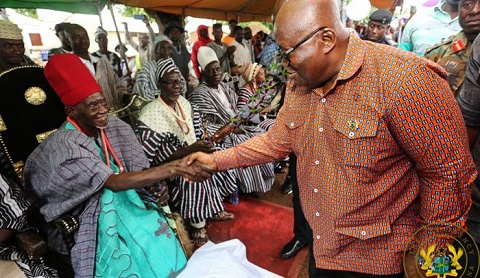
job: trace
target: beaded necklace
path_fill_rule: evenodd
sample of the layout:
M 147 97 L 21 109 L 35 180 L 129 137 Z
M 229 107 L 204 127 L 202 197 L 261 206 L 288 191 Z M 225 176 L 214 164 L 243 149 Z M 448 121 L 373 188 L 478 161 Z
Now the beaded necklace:
M 110 168 L 110 158 L 109 160 L 110 155 L 112 156 L 119 169 L 119 173 L 120 173 L 124 172 L 124 168 L 114 151 L 103 129 L 100 129 L 99 133 L 102 141 L 103 149 L 107 166 Z M 69 117 L 67 117 L 67 121 L 71 124 L 79 131 L 85 134 L 86 136 L 86 133 L 78 124 L 75 120 Z
M 160 97 L 158 97 L 160 103 L 164 105 L 171 114 L 173 114 L 177 122 L 184 133 L 185 134 L 189 134 L 190 130 L 187 123 L 185 114 L 181 106 L 178 102 L 178 101 L 179 100 L 175 101 L 175 106 L 178 111 L 179 111 L 180 115 L 180 117 L 178 114 L 172 107 L 165 103 L 165 101 Z

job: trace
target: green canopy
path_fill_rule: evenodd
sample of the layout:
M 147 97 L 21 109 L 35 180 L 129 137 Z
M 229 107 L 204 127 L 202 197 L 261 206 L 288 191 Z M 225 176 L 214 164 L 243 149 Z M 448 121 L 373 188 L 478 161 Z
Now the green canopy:
M 105 5 L 108 0 L 0 0 L 0 7 L 5 8 L 23 8 L 42 9 L 46 9 L 69 12 L 74 13 L 91 14 L 98 15 Z

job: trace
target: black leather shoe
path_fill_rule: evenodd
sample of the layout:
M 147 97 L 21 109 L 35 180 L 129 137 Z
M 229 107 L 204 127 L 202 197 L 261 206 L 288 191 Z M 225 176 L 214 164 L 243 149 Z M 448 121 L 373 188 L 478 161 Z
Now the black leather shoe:
M 294 238 L 291 241 L 285 245 L 281 251 L 280 256 L 281 259 L 288 259 L 294 256 L 303 248 L 307 246 L 307 243 L 302 242 Z
M 291 176 L 287 176 L 285 181 L 283 185 L 282 186 L 282 190 L 283 194 L 291 194 L 292 192 L 292 178 Z

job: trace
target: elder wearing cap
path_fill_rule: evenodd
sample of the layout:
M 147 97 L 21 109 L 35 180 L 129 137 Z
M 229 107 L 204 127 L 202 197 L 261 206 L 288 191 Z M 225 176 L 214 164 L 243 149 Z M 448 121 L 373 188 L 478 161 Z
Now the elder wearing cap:
M 155 38 L 154 46 L 155 52 L 155 60 L 150 62 L 146 63 L 138 73 L 133 89 L 133 93 L 139 95 L 144 99 L 150 101 L 155 99 L 160 93 L 160 89 L 158 86 L 158 81 L 159 71 L 164 60 L 171 59 L 173 51 L 172 41 L 164 35 L 160 35 Z M 181 89 L 182 95 L 186 95 L 186 88 L 187 90 L 186 82 L 183 76 L 181 76 L 181 80 L 182 84 Z
M 21 31 L 17 25 L 7 21 L 0 21 L 0 73 L 4 71 L 8 70 L 12 68 L 27 65 L 36 65 L 30 58 L 25 55 L 25 49 L 22 35 Z
M 24 176 L 26 188 L 33 195 L 46 222 L 50 222 L 67 213 L 76 218 L 80 226 L 74 235 L 74 246 L 69 250 L 60 234 L 48 231 L 50 247 L 61 254 L 70 255 L 72 264 L 76 277 L 166 277 L 182 270 L 187 262 L 181 247 L 165 217 L 158 209 L 155 197 L 143 188 L 160 180 L 180 176 L 195 181 L 212 176 L 204 168 L 186 167 L 184 161 L 175 161 L 150 169 L 148 160 L 132 129 L 125 123 L 114 116 L 108 114 L 109 108 L 100 87 L 81 61 L 73 54 L 53 55 L 45 69 L 45 76 L 64 104 L 68 120 L 35 149 L 26 161 Z M 157 194 L 158 198 L 163 198 L 165 194 Z
M 159 62 L 157 85 L 161 92 L 158 98 L 148 104 L 140 110 L 138 132 L 148 158 L 153 165 L 160 165 L 170 161 L 184 157 L 197 151 L 210 152 L 215 150 L 214 145 L 205 137 L 203 132 L 201 116 L 181 94 L 182 90 L 182 81 L 180 72 L 171 58 Z M 181 216 L 188 221 L 191 227 L 190 232 L 191 238 L 198 247 L 208 242 L 207 232 L 205 228 L 207 219 L 220 220 L 230 220 L 234 218 L 234 214 L 226 211 L 222 202 L 224 198 L 237 189 L 235 177 L 230 173 L 217 173 L 210 179 L 197 183 L 193 186 L 181 177 L 165 181 L 172 190 L 172 202 L 179 210 Z
M 232 117 L 240 113 L 237 107 L 237 95 L 233 88 L 222 81 L 222 72 L 218 58 L 214 50 L 209 47 L 200 47 L 198 53 L 198 61 L 204 76 L 204 81 L 194 90 L 189 99 L 191 102 L 204 117 L 207 123 L 208 136 L 211 136 L 220 128 L 228 123 Z M 233 170 L 238 181 L 238 187 L 243 193 L 262 192 L 266 192 L 270 190 L 274 181 L 274 177 L 273 165 L 269 163 L 242 169 L 237 169 Z M 225 136 L 222 146 L 226 149 L 241 143 L 254 136 L 265 132 L 261 128 L 254 126 L 240 126 L 231 133 Z
M 390 28 L 390 24 L 392 19 L 392 13 L 387 10 L 380 9 L 372 13 L 369 18 L 369 22 L 367 27 L 366 34 L 361 38 L 364 40 L 372 41 L 372 42 L 396 46 L 395 42 L 386 38 L 386 34 L 387 34 Z
M 99 26 L 94 33 L 95 41 L 98 45 L 99 49 L 91 55 L 99 58 L 103 58 L 107 60 L 113 68 L 118 77 L 122 77 L 121 60 L 119 56 L 115 53 L 108 50 L 108 40 L 107 36 L 108 34 L 106 30 Z

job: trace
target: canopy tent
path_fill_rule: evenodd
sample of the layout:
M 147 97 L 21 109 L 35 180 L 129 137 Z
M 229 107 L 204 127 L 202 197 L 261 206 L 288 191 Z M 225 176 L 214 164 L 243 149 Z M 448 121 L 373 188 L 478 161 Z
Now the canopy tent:
M 90 14 L 99 15 L 101 10 L 103 9 L 106 4 L 108 0 L 0 0 L 0 8 L 20 8 L 43 9 L 47 9 L 75 13 Z
M 210 0 L 164 0 L 160 1 L 156 0 L 114 0 L 114 2 L 130 6 L 145 8 L 162 12 L 187 16 L 191 16 L 199 18 L 205 18 L 223 20 L 236 19 L 240 21 L 257 21 L 266 22 L 271 21 L 270 17 L 276 0 L 232 0 L 228 1 Z
M 168 13 L 201 18 L 205 18 L 221 20 L 225 20 L 236 19 L 243 22 L 250 21 L 256 21 L 267 22 L 271 21 L 271 16 L 276 0 L 231 0 L 227 1 L 211 0 L 123 0 L 113 0 L 113 2 L 120 3 L 125 5 L 150 9 Z M 371 0 L 373 6 L 378 6 L 378 8 L 390 8 L 396 0 Z

